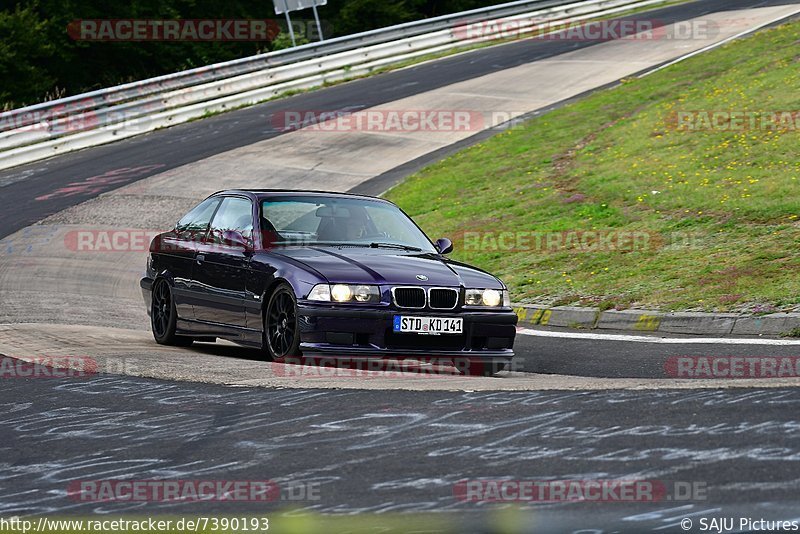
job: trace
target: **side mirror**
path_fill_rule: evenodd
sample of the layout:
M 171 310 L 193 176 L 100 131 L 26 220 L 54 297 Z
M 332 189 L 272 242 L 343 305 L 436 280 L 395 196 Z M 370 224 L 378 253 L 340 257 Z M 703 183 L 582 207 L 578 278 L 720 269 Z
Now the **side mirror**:
M 225 245 L 233 247 L 239 247 L 247 251 L 250 247 L 248 241 L 244 237 L 240 231 L 234 230 L 227 230 L 223 232 L 222 241 Z
M 453 251 L 453 244 L 451 240 L 447 238 L 438 238 L 435 244 L 436 249 L 438 250 L 440 254 L 448 254 Z

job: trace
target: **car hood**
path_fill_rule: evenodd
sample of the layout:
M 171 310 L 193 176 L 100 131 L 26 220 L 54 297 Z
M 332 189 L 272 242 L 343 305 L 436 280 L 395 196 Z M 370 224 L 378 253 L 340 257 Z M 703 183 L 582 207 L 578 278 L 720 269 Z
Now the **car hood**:
M 476 288 L 503 288 L 502 283 L 495 277 L 474 267 L 447 259 L 436 254 L 406 252 L 356 247 L 290 247 L 272 251 L 278 254 L 286 256 L 305 265 L 326 277 L 329 282 L 359 284 L 436 286 L 451 287 L 462 286 Z M 418 280 L 417 275 L 426 276 L 427 280 Z

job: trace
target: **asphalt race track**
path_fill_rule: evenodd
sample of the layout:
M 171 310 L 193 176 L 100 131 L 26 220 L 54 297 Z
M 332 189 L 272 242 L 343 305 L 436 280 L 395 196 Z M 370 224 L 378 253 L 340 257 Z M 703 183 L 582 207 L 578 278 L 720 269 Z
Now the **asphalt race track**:
M 415 513 L 403 516 L 404 532 L 426 524 L 425 531 L 487 532 L 490 522 L 509 513 L 522 530 L 540 532 L 657 532 L 678 530 L 682 518 L 743 517 L 790 521 L 798 518 L 795 495 L 800 454 L 797 414 L 800 392 L 789 390 L 538 392 L 433 392 L 234 389 L 216 386 L 99 375 L 82 379 L 10 379 L 2 392 L 5 409 L 0 421 L 4 430 L 0 515 L 62 515 L 257 514 L 279 525 L 279 511 L 335 515 L 332 525 L 347 525 L 348 514 L 367 511 L 389 521 L 393 514 Z M 541 503 L 517 502 L 498 507 L 466 499 L 458 484 L 475 480 L 582 480 L 587 479 L 647 479 L 666 489 L 656 502 Z M 78 482 L 112 479 L 152 480 L 167 477 L 183 480 L 271 480 L 282 492 L 266 502 L 96 502 L 91 494 L 66 494 Z M 692 499 L 685 501 L 680 488 L 698 488 Z
M 284 109 L 355 110 L 441 99 L 454 86 L 460 98 L 488 99 L 495 87 L 532 77 L 540 66 L 567 76 L 577 69 L 587 73 L 571 93 L 560 86 L 539 99 L 504 95 L 524 113 L 546 108 L 684 53 L 660 43 L 638 64 L 623 65 L 632 52 L 613 43 L 527 40 L 479 50 L 259 105 L 103 146 L 0 172 L 0 238 L 17 236 L 0 250 L 0 353 L 25 360 L 44 354 L 80 354 L 95 359 L 100 373 L 78 378 L 16 378 L 1 381 L 0 516 L 64 515 L 251 514 L 268 516 L 276 527 L 283 518 L 300 517 L 334 531 L 348 530 L 357 511 L 401 522 L 403 531 L 484 532 L 493 530 L 536 532 L 698 532 L 701 519 L 718 517 L 800 521 L 795 496 L 800 485 L 800 453 L 797 379 L 685 380 L 670 374 L 675 357 L 800 357 L 800 340 L 634 336 L 552 329 L 519 333 L 513 370 L 498 378 L 463 377 L 449 372 L 351 373 L 345 368 L 332 375 L 262 361 L 258 352 L 225 343 L 198 343 L 188 349 L 160 347 L 152 341 L 136 283 L 144 265 L 142 252 L 77 256 L 54 246 L 71 230 L 83 227 L 162 228 L 209 190 L 229 187 L 228 173 L 241 169 L 241 180 L 263 168 L 269 184 L 280 183 L 283 168 L 295 173 L 281 184 L 330 184 L 330 189 L 384 187 L 402 174 L 378 167 L 320 167 L 299 150 L 286 155 L 302 137 L 271 128 L 270 116 Z M 75 483 L 106 479 L 267 480 L 277 483 L 281 495 L 267 502 L 101 502 L 68 494 Z M 590 479 L 646 480 L 666 489 L 660 498 L 635 502 L 472 502 L 458 490 L 468 481 L 580 481 Z M 760 23 L 800 8 L 797 2 L 770 0 L 700 0 L 635 15 L 665 23 L 739 12 Z M 420 150 L 426 139 L 382 139 L 381 150 L 405 151 L 396 168 L 436 152 Z M 313 142 L 368 155 L 374 141 L 361 137 L 350 146 L 333 136 Z M 600 79 L 588 66 L 599 58 L 621 64 L 620 76 Z M 436 138 L 434 146 L 444 150 L 465 139 Z M 561 77 L 530 80 L 538 88 L 560 84 Z M 92 184 L 60 195 L 75 182 Z M 20 361 L 0 356 L 0 364 L 14 366 Z M 679 497 L 678 488 L 700 489 Z
M 658 336 L 634 336 L 605 331 L 601 334 L 589 334 L 575 330 L 571 338 L 530 335 L 519 336 L 515 347 L 524 357 L 519 360 L 515 370 L 528 372 L 603 378 L 632 378 L 661 379 L 670 377 L 670 360 L 681 357 L 753 358 L 768 357 L 779 357 L 792 358 L 800 356 L 800 344 L 797 340 L 785 339 L 778 340 L 768 339 L 755 340 L 737 337 L 718 339 L 694 336 L 677 336 L 670 338 L 662 338 Z M 570 335 L 559 330 L 558 335 Z M 533 334 L 549 333 L 532 331 Z M 639 341 L 629 341 L 641 337 Z

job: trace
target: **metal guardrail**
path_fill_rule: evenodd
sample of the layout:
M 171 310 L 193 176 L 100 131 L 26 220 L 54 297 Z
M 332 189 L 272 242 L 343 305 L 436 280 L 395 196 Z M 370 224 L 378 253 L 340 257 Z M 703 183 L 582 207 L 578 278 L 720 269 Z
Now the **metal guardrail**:
M 522 0 L 481 9 L 412 22 L 381 29 L 330 39 L 321 43 L 311 43 L 296 47 L 197 68 L 59 99 L 6 112 L 0 114 L 0 131 L 26 126 L 35 122 L 37 116 L 58 117 L 153 94 L 166 90 L 185 88 L 208 81 L 212 81 L 273 67 L 315 58 L 360 47 L 383 43 L 428 32 L 444 29 L 458 21 L 474 19 L 483 21 L 482 16 L 493 18 L 529 11 L 533 8 L 543 8 L 565 4 L 564 0 Z
M 616 13 L 667 1 L 661 0 L 523 0 L 375 30 L 185 71 L 51 101 L 0 114 L 0 170 L 59 154 L 140 134 L 200 117 L 204 115 L 262 101 L 290 90 L 303 89 L 368 73 L 385 66 L 459 47 L 506 37 L 506 25 L 513 24 L 516 33 L 534 32 L 562 21 L 574 22 L 612 15 Z M 482 22 L 487 29 L 476 42 L 464 36 L 466 25 Z M 503 23 L 492 27 L 492 20 Z

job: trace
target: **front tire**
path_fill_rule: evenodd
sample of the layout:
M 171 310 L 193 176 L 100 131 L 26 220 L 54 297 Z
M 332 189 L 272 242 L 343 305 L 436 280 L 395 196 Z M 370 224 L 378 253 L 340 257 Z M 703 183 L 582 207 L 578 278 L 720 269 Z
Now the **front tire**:
M 151 326 L 154 338 L 157 343 L 162 345 L 179 346 L 190 346 L 194 339 L 176 335 L 177 313 L 171 287 L 166 280 L 161 279 L 156 281 L 153 287 L 151 299 Z
M 297 304 L 295 295 L 290 285 L 286 283 L 282 283 L 271 293 L 264 316 L 264 344 L 267 357 L 272 361 L 282 361 L 290 357 L 298 356 L 300 340 L 297 317 Z

